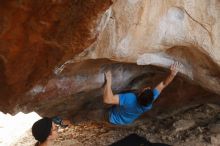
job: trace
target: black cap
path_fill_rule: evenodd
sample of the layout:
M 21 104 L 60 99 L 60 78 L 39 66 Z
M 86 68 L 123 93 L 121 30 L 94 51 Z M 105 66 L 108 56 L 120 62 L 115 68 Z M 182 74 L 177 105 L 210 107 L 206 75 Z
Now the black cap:
M 32 127 L 32 134 L 35 138 L 38 141 L 42 143 L 43 142 L 45 142 L 49 135 L 50 135 L 52 126 L 52 119 L 47 117 L 45 117 L 35 122 Z

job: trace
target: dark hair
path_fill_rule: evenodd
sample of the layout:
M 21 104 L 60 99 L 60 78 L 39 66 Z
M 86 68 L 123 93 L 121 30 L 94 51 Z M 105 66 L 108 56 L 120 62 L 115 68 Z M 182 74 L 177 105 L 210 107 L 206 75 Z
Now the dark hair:
M 147 106 L 148 104 L 152 103 L 154 99 L 153 96 L 153 91 L 151 89 L 147 89 L 138 94 L 136 94 L 137 96 L 137 100 L 139 104 L 143 106 Z
M 51 133 L 52 125 L 52 119 L 47 117 L 45 117 L 35 122 L 32 127 L 32 134 L 36 140 L 40 142 L 41 143 L 45 142 L 48 137 Z

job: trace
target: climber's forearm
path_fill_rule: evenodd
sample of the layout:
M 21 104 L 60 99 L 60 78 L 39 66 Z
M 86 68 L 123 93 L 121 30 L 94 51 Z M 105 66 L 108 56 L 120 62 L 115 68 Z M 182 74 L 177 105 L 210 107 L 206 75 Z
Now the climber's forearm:
M 174 74 L 170 73 L 166 78 L 164 81 L 162 81 L 164 88 L 170 84 L 173 80 L 175 76 Z
M 158 84 L 155 88 L 160 92 L 162 92 L 162 90 L 170 84 L 173 80 L 176 75 L 177 74 L 173 74 L 172 72 L 164 79 L 166 80 L 164 80 Z

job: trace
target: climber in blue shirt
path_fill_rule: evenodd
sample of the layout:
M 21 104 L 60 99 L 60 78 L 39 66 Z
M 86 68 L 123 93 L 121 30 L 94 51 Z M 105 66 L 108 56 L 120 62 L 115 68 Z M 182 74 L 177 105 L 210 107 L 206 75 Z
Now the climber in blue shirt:
M 149 87 L 144 88 L 139 94 L 135 94 L 134 92 L 129 92 L 121 94 L 113 94 L 111 87 L 112 83 L 112 76 L 110 71 L 109 71 L 105 73 L 106 81 L 104 88 L 103 102 L 106 104 L 109 104 L 113 106 L 108 110 L 107 118 L 109 123 L 116 125 L 124 125 L 132 123 L 132 122 L 145 112 L 150 110 L 153 106 L 153 102 L 157 99 L 163 89 L 169 84 L 170 84 L 176 75 L 178 71 L 177 72 L 177 68 L 180 64 L 177 62 L 173 63 L 170 68 L 170 73 L 165 80 L 159 83 L 156 87 L 152 89 Z

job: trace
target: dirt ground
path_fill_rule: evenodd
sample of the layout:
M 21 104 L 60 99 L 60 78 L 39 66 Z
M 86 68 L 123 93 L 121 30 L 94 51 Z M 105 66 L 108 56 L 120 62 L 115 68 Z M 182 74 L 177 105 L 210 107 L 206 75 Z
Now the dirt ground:
M 61 146 L 104 146 L 109 145 L 119 140 L 132 133 L 135 133 L 141 136 L 145 137 L 151 142 L 159 142 L 168 144 L 176 146 L 220 146 L 220 106 L 213 104 L 207 104 L 205 105 L 196 105 L 182 108 L 178 110 L 168 113 L 160 115 L 153 119 L 145 118 L 139 119 L 131 125 L 127 126 L 112 126 L 105 123 L 90 121 L 85 122 L 78 124 L 73 125 L 68 128 L 59 130 L 59 137 L 54 143 L 54 145 Z M 19 146 L 28 146 L 34 145 L 35 141 L 31 135 L 29 130 L 23 137 L 12 145 Z

